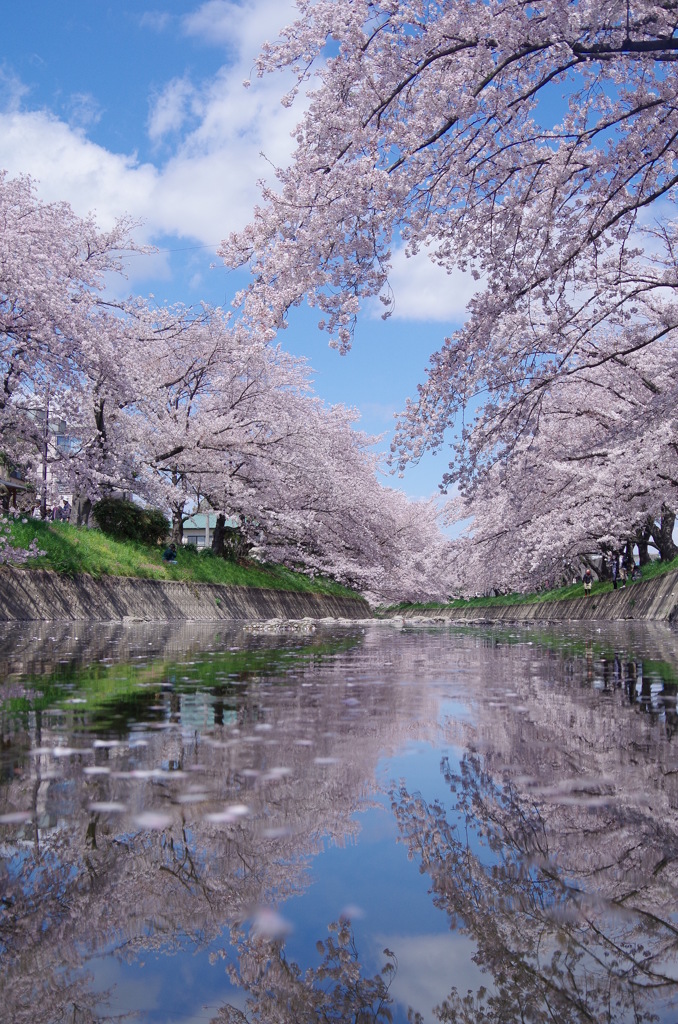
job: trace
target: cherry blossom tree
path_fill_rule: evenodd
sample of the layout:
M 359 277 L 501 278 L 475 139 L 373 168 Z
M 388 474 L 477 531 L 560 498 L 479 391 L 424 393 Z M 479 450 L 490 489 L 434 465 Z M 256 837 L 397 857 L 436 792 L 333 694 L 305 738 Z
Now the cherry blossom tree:
M 268 557 L 340 579 L 379 600 L 422 599 L 446 594 L 449 543 L 440 530 L 440 511 L 433 502 L 413 502 L 398 491 L 384 486 L 378 478 L 379 460 L 373 449 L 374 439 L 356 430 L 356 413 L 338 405 L 329 409 L 313 398 L 306 403 L 305 425 L 274 465 L 275 475 L 268 480 L 269 490 L 258 486 L 257 493 L 265 495 L 269 502 L 260 506 L 258 522 L 263 529 L 263 547 Z
M 238 516 L 246 542 L 257 547 L 259 556 L 335 577 L 378 598 L 427 597 L 446 593 L 444 552 L 449 545 L 439 528 L 440 510 L 432 503 L 411 503 L 402 493 L 383 486 L 378 479 L 379 459 L 373 448 L 377 440 L 358 431 L 356 412 L 339 405 L 328 407 L 312 394 L 309 365 L 278 347 L 258 341 L 220 311 L 204 307 L 197 316 L 184 309 L 152 310 L 141 304 L 133 313 L 140 342 L 130 349 L 127 376 L 135 381 L 134 400 L 124 409 L 120 420 L 121 444 L 136 453 L 137 474 L 133 486 L 149 500 L 172 510 L 174 536 L 180 541 L 183 521 L 200 502 L 223 515 Z
M 106 298 L 105 275 L 122 270 L 122 252 L 134 248 L 130 223 L 122 221 L 110 233 L 99 232 L 93 220 L 77 218 L 66 204 L 42 204 L 30 180 L 0 177 L 0 211 L 6 227 L 0 245 L 0 355 L 0 428 L 8 455 L 34 478 L 44 516 L 57 491 L 74 494 L 78 520 L 86 520 L 94 499 L 119 488 L 171 512 L 174 537 L 180 541 L 184 519 L 199 506 L 238 516 L 264 554 L 313 572 L 325 572 L 379 596 L 439 595 L 447 589 L 443 574 L 445 541 L 438 527 L 438 508 L 408 503 L 400 493 L 383 487 L 377 478 L 378 458 L 372 451 L 376 440 L 357 431 L 355 412 L 340 406 L 328 408 L 312 393 L 310 367 L 217 308 L 155 307 L 141 297 L 113 303 Z
M 542 403 L 539 430 L 515 442 L 512 453 L 494 463 L 469 494 L 456 496 L 447 510 L 451 520 L 470 519 L 469 539 L 462 542 L 464 578 L 455 582 L 462 592 L 500 588 L 527 590 L 549 582 L 571 581 L 582 560 L 593 553 L 620 551 L 624 545 L 653 541 L 663 559 L 675 557 L 672 539 L 673 515 L 665 506 L 667 499 L 674 508 L 678 501 L 675 457 L 676 413 L 664 405 L 670 389 L 669 372 L 658 359 L 647 367 L 645 358 L 618 360 L 555 382 Z
M 91 477 L 94 453 L 101 461 L 104 401 L 100 394 L 103 380 L 117 378 L 123 321 L 102 298 L 107 274 L 122 272 L 122 254 L 136 248 L 131 236 L 133 222 L 123 218 L 109 232 L 99 230 L 92 218 L 78 218 L 66 203 L 44 203 L 38 199 L 34 183 L 27 177 L 12 179 L 0 171 L 0 412 L 0 430 L 9 455 L 32 472 L 38 487 L 44 491 L 46 462 L 60 461 L 72 484 L 87 462 L 91 466 L 85 475 Z M 49 423 L 50 416 L 68 421 L 68 429 L 78 443 L 68 450 L 55 448 Z
M 171 508 L 175 538 L 180 541 L 183 521 L 202 499 L 207 499 L 212 508 L 238 511 L 243 491 L 251 493 L 256 476 L 252 465 L 258 460 L 277 460 L 276 452 L 299 421 L 298 399 L 310 386 L 306 364 L 277 348 L 262 344 L 243 331 L 232 329 L 221 311 L 204 307 L 196 312 L 181 308 L 154 310 L 140 303 L 134 313 L 134 329 L 140 342 L 127 353 L 127 375 L 134 380 L 133 399 L 124 411 L 124 433 L 136 455 L 137 475 L 134 486 L 157 504 Z
M 340 348 L 347 350 L 362 301 L 379 294 L 389 315 L 394 305 L 388 279 L 393 245 L 405 244 L 408 256 L 423 251 L 451 274 L 464 270 L 476 278 L 478 291 L 469 304 L 466 323 L 432 356 L 427 377 L 402 417 L 397 442 L 399 465 L 445 445 L 453 429 L 453 460 L 443 482 L 470 494 L 492 467 L 536 435 L 558 381 L 586 382 L 587 374 L 642 354 L 667 368 L 660 401 L 644 403 L 637 436 L 654 425 L 656 410 L 675 408 L 677 306 L 675 301 L 676 87 L 671 68 L 678 55 L 678 11 L 674 3 L 545 0 L 541 3 L 362 0 L 299 0 L 299 18 L 259 54 L 258 75 L 285 67 L 295 70 L 298 84 L 283 100 L 288 104 L 311 82 L 310 100 L 296 132 L 297 147 L 290 167 L 278 170 L 278 188 L 268 187 L 249 227 L 225 241 L 221 252 L 229 265 L 250 265 L 253 281 L 239 297 L 245 315 L 272 332 L 284 325 L 287 311 L 304 297 L 321 311 L 321 324 Z M 675 444 L 670 414 L 662 426 L 668 444 Z M 657 507 L 669 499 L 673 484 L 668 483 Z M 574 406 L 565 428 L 574 431 Z

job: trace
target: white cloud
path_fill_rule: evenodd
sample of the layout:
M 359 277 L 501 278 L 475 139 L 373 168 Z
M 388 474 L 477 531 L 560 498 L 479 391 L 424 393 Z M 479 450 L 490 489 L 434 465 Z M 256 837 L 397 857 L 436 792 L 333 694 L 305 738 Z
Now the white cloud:
M 40 197 L 48 201 L 67 200 L 80 216 L 94 211 L 101 227 L 110 227 L 117 217 L 126 213 L 142 219 L 151 208 L 159 174 L 151 164 L 138 164 L 134 156 L 114 154 L 88 140 L 83 134 L 46 112 L 0 114 L 0 164 L 10 175 L 29 174 L 38 181 Z
M 408 259 L 403 246 L 394 251 L 389 281 L 395 303 L 393 313 L 393 319 L 441 322 L 448 324 L 452 322 L 460 323 L 465 319 L 467 303 L 482 286 L 469 274 L 458 271 L 450 273 L 432 262 L 427 252 L 423 250 Z M 385 306 L 377 299 L 368 304 L 368 312 L 375 317 L 383 316 Z
M 219 96 L 212 96 L 203 122 L 162 167 L 139 162 L 134 154 L 116 154 L 88 140 L 84 134 L 45 112 L 0 114 L 0 165 L 12 175 L 29 174 L 39 182 L 39 195 L 47 201 L 67 200 L 80 216 L 94 211 L 101 227 L 109 227 L 118 216 L 128 214 L 145 222 L 142 238 L 173 234 L 216 246 L 229 232 L 245 225 L 259 196 L 257 180 L 272 171 L 260 154 L 264 139 L 273 159 L 284 159 L 289 151 L 290 112 L 284 110 L 267 112 L 263 102 L 255 97 L 248 110 L 247 99 L 239 103 L 228 88 Z
M 183 22 L 184 31 L 187 35 L 197 37 L 207 44 L 237 46 L 238 22 L 242 12 L 242 8 L 229 0 L 208 0 L 195 11 L 184 17 Z
M 94 211 L 102 228 L 110 225 L 117 216 L 127 214 L 146 223 L 140 241 L 174 234 L 216 248 L 223 237 L 246 224 L 259 197 L 258 179 L 272 177 L 272 166 L 288 164 L 292 147 L 291 133 L 302 111 L 281 106 L 280 97 L 289 84 L 283 74 L 256 81 L 246 90 L 242 80 L 250 75 L 252 56 L 259 50 L 265 25 L 280 27 L 295 8 L 291 0 L 252 0 L 242 6 L 225 0 L 209 0 L 184 22 L 184 29 L 213 40 L 228 30 L 236 51 L 216 75 L 196 85 L 185 75 L 174 76 L 152 101 L 147 128 L 152 143 L 164 142 L 163 161 L 140 162 L 135 153 L 115 153 L 89 140 L 84 132 L 87 120 L 94 121 L 98 111 L 91 97 L 81 97 L 80 117 L 70 126 L 48 111 L 23 112 L 18 108 L 25 93 L 17 79 L 8 80 L 15 103 L 0 119 L 0 165 L 12 175 L 26 173 L 39 181 L 39 194 L 47 200 L 67 200 L 80 215 Z M 158 30 L 165 27 L 165 21 L 148 12 L 142 20 Z
M 149 11 L 142 13 L 139 19 L 139 23 L 141 27 L 150 29 L 158 33 L 164 32 L 168 27 L 172 20 L 172 15 L 167 12 L 155 11 Z
M 195 110 L 197 95 L 196 89 L 186 77 L 172 79 L 154 99 L 149 117 L 148 126 L 149 137 L 154 141 L 158 141 L 169 133 L 180 131 L 187 119 Z
M 234 0 L 206 0 L 197 10 L 183 18 L 183 27 L 186 34 L 197 38 L 209 45 L 225 46 L 238 54 L 249 64 L 259 51 L 263 40 L 262 25 L 271 29 L 274 35 L 298 14 L 294 0 L 251 0 L 242 4 Z
M 4 110 L 13 111 L 20 109 L 21 104 L 25 97 L 30 93 L 30 89 L 19 78 L 11 69 L 3 65 L 0 69 L 0 105 Z
M 89 93 L 80 93 L 73 93 L 70 97 L 68 106 L 69 110 L 69 123 L 76 128 L 87 128 L 98 123 L 101 119 L 102 115 L 102 110 L 96 98 Z

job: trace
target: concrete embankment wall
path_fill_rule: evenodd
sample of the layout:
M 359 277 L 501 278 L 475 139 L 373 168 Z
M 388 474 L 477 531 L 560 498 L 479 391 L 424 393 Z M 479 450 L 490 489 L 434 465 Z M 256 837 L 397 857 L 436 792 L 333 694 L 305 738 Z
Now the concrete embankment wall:
M 362 619 L 371 615 L 368 604 L 361 600 L 316 594 L 119 577 L 94 578 L 86 575 L 71 578 L 44 570 L 17 569 L 5 566 L 0 569 L 0 621 L 72 620 L 117 621 L 165 621 L 188 620 L 195 621 L 327 618 Z
M 484 623 L 503 622 L 562 621 L 623 620 L 628 619 L 673 622 L 678 621 L 678 572 L 674 571 L 650 580 L 628 584 L 625 589 L 597 594 L 593 592 L 589 598 L 582 597 L 564 601 L 547 601 L 530 604 L 482 607 L 447 608 L 423 611 L 419 609 L 411 609 L 396 614 L 408 619 L 418 619 L 422 618 L 441 621 L 480 622 Z

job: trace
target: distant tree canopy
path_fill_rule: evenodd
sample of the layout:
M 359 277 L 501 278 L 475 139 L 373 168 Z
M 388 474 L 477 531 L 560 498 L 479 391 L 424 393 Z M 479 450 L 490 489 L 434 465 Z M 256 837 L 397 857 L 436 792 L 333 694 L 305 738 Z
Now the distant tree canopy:
M 379 598 L 423 598 L 445 595 L 450 543 L 438 528 L 439 510 L 432 501 L 412 501 L 378 482 L 374 439 L 355 429 L 357 415 L 345 406 L 326 407 L 312 392 L 309 367 L 215 308 L 155 307 L 137 297 L 113 304 L 104 294 L 105 275 L 121 270 L 124 253 L 134 249 L 131 223 L 122 220 L 111 232 L 100 232 L 92 219 L 79 219 L 67 205 L 40 202 L 29 178 L 10 179 L 0 171 L 0 430 L 7 459 L 24 470 L 45 510 L 62 493 L 70 494 L 81 511 L 95 502 L 98 525 L 116 535 L 154 543 L 168 531 L 167 511 L 176 536 L 186 515 L 201 506 L 240 518 L 242 551 L 255 544 L 262 556 L 335 577 Z M 135 494 L 150 509 L 110 500 L 116 490 Z M 22 553 L 12 550 L 0 528 L 0 560 L 21 559 Z

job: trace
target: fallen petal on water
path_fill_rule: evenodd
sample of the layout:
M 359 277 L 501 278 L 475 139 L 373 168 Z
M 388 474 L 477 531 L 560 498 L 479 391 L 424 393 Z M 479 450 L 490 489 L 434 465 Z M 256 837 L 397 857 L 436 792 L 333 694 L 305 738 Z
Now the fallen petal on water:
M 209 798 L 207 793 L 203 792 L 196 792 L 192 793 L 186 793 L 178 795 L 176 799 L 178 804 L 187 804 L 204 802 Z
M 233 804 L 228 808 L 234 816 L 238 817 L 242 817 L 247 816 L 250 812 L 249 806 L 242 804 Z
M 249 808 L 244 805 L 231 805 L 220 811 L 212 812 L 205 815 L 204 820 L 213 824 L 232 823 L 239 818 L 246 816 L 249 812 Z
M 262 833 L 263 837 L 271 839 L 286 837 L 292 834 L 292 830 L 287 826 L 281 826 L 277 827 L 270 827 L 263 830 Z
M 32 818 L 32 811 L 16 811 L 1 815 L 0 816 L 0 824 L 17 824 L 24 823 Z
M 172 816 L 163 812 L 147 811 L 139 814 L 134 817 L 134 823 L 140 827 L 152 830 L 162 830 L 170 826 L 173 820 Z
M 292 769 L 281 766 L 272 768 L 263 776 L 264 781 L 276 781 L 292 774 Z

